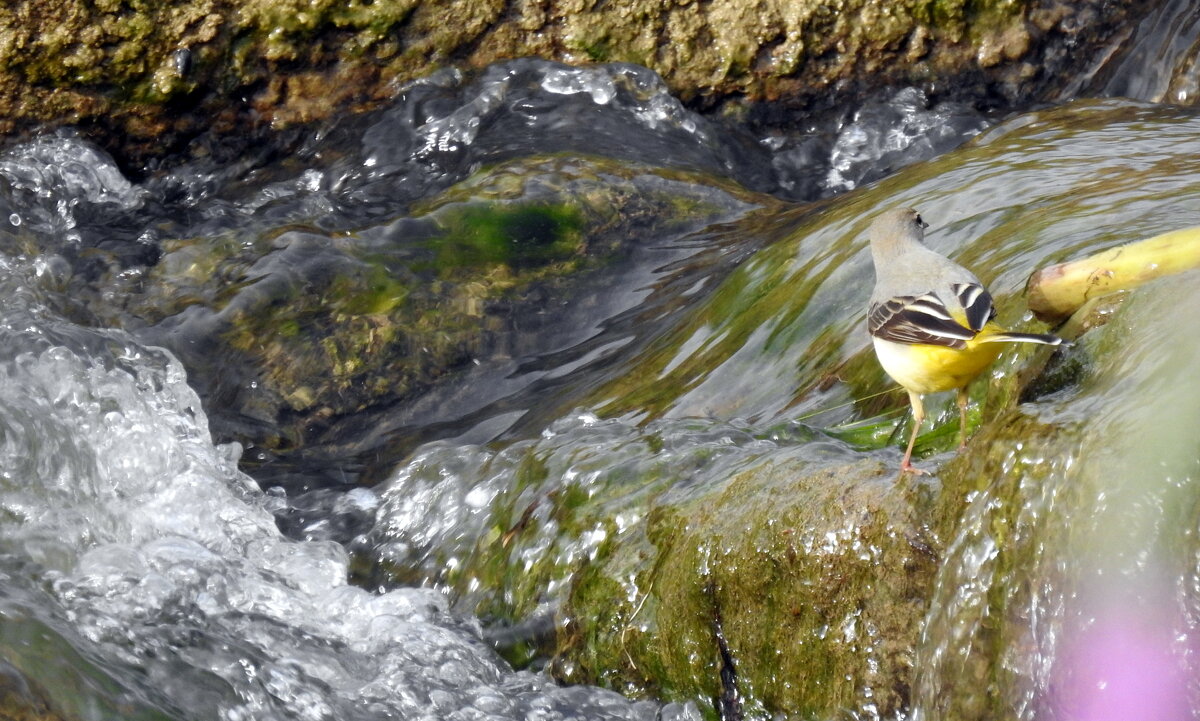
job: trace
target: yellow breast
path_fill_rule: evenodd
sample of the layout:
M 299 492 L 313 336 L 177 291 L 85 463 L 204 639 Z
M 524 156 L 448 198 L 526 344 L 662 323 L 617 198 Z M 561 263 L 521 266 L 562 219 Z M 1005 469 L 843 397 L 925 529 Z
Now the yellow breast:
M 876 352 L 882 366 L 889 376 L 906 389 L 918 393 L 931 393 L 965 387 L 999 356 L 1003 344 L 982 342 L 978 338 L 967 341 L 965 348 L 957 349 L 934 345 L 916 344 L 902 344 L 873 337 Z

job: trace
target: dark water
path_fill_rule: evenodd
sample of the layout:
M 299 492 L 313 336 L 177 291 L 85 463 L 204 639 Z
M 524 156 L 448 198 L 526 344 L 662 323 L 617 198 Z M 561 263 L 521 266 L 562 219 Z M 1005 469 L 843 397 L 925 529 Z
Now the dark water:
M 1099 244 L 1198 223 L 1200 127 L 1191 111 L 1155 103 L 1190 100 L 1194 11 L 1168 2 L 1090 82 L 1093 92 L 1132 94 L 1144 103 L 1079 104 L 1006 118 L 985 118 L 962 105 L 936 104 L 912 88 L 886 94 L 810 132 L 757 137 L 686 110 L 648 70 L 624 64 L 577 68 L 527 60 L 493 66 L 470 79 L 448 70 L 407 88 L 390 108 L 323 127 L 282 156 L 270 147 L 233 156 L 214 144 L 210 156 L 130 181 L 104 152 L 65 131 L 7 146 L 0 158 L 0 564 L 0 676 L 17 697 L 78 718 L 356 719 L 699 718 L 705 698 L 663 705 L 588 686 L 562 687 L 534 669 L 516 672 L 484 641 L 502 634 L 463 610 L 503 589 L 482 587 L 447 595 L 468 552 L 492 531 L 494 502 L 520 485 L 522 453 L 543 455 L 553 470 L 547 488 L 590 487 L 612 499 L 620 532 L 641 522 L 654 492 L 710 482 L 777 452 L 850 459 L 861 451 L 832 438 L 777 430 L 852 400 L 857 389 L 824 382 L 831 369 L 862 354 L 861 305 L 869 281 L 860 232 L 873 209 L 903 202 L 933 208 L 935 248 L 959 251 L 1009 295 L 1035 266 Z M 253 308 L 270 282 L 299 287 L 364 247 L 400 265 L 427 231 L 425 205 L 447 192 L 470 193 L 487 169 L 547 156 L 561 163 L 543 175 L 557 183 L 563 163 L 603 178 L 617 175 L 592 157 L 636 170 L 631 187 L 679 188 L 715 207 L 705 220 L 629 241 L 634 250 L 573 288 L 566 308 L 549 296 L 537 324 L 515 319 L 500 332 L 518 339 L 408 403 L 344 417 L 294 455 L 254 445 L 276 428 L 268 415 L 255 416 L 258 382 L 231 358 L 212 357 L 211 326 L 239 302 Z M 966 606 L 1017 580 L 985 562 L 993 556 L 985 497 L 972 506 L 940 585 L 921 658 L 930 672 L 913 693 L 913 718 L 957 718 L 945 696 L 975 699 L 952 660 L 990 627 Z M 155 267 L 189 244 L 231 246 L 256 272 L 214 299 L 164 292 L 158 315 L 131 308 L 130 298 L 150 284 Z M 549 523 L 513 553 L 565 569 L 603 542 L 600 525 L 570 532 Z M 1043 637 L 1019 654 L 1015 697 L 1035 699 L 1053 682 L 1057 646 Z M 350 585 L 352 560 L 363 556 L 406 568 L 411 586 Z M 532 595 L 529 635 L 543 632 L 566 576 L 552 574 Z M 1097 392 L 1044 411 L 1074 417 L 1113 400 Z M 853 405 L 823 415 L 826 425 L 859 419 Z M 1048 549 L 1038 569 L 1073 558 Z M 627 485 L 653 468 L 658 485 Z M 1039 707 L 1030 700 L 1014 716 L 1032 719 Z M 1059 506 L 1044 500 L 1022 506 L 1032 513 Z M 855 717 L 874 717 L 867 694 Z M 1035 598 L 1031 613 L 1052 613 Z

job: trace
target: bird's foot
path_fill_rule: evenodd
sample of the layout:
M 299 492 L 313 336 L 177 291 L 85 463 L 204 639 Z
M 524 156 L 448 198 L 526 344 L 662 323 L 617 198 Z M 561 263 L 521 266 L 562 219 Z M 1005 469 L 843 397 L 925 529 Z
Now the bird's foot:
M 915 475 L 930 475 L 929 471 L 916 467 L 906 460 L 901 464 L 900 469 L 901 475 L 908 473 Z

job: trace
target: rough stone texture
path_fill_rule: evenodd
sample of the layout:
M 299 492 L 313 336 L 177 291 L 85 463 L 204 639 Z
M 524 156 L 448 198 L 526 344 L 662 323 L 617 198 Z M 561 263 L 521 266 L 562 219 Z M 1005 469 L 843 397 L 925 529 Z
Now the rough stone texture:
M 648 515 L 644 544 L 622 543 L 610 556 L 583 569 L 575 581 L 565 610 L 564 643 L 555 668 L 564 680 L 597 682 L 626 691 L 682 700 L 708 697 L 726 719 L 738 706 L 749 718 L 834 718 L 841 711 L 866 715 L 871 708 L 887 719 L 905 711 L 921 621 L 937 568 L 935 541 L 923 524 L 925 488 L 910 475 L 898 480 L 893 468 L 872 460 L 824 467 L 781 453 L 736 475 L 729 483 L 681 503 L 663 502 Z
M 682 99 L 708 108 L 731 98 L 780 101 L 784 110 L 834 104 L 857 92 L 892 83 L 921 83 L 941 92 L 968 85 L 975 96 L 994 94 L 1007 100 L 1031 97 L 1060 84 L 1148 8 L 1132 1 L 1064 3 L 1059 0 L 803 0 L 714 0 L 705 3 L 662 0 L 610 3 L 599 0 L 477 0 L 443 3 L 408 0 L 168 0 L 67 0 L 55 3 L 15 0 L 0 17 L 0 134 L 41 124 L 81 124 L 129 162 L 180 148 L 201 130 L 237 133 L 322 119 L 331 113 L 367 107 L 391 96 L 404 83 L 450 63 L 477 68 L 497 60 L 531 55 L 572 62 L 629 61 L 656 69 Z

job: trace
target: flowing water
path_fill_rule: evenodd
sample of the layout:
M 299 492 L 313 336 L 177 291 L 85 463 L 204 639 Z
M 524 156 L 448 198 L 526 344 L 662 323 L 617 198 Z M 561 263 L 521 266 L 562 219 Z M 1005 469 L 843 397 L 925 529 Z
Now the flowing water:
M 787 708 L 830 718 L 1194 718 L 1200 705 L 1195 654 L 1200 602 L 1197 475 L 1196 277 L 1183 276 L 1134 295 L 1113 322 L 1083 337 L 1057 379 L 1023 405 L 1004 405 L 1004 381 L 1029 359 L 1006 354 L 995 370 L 974 452 L 951 461 L 936 433 L 923 442 L 945 477 L 913 491 L 945 512 L 932 518 L 891 482 L 898 451 L 887 443 L 899 397 L 853 402 L 888 389 L 860 326 L 872 276 L 862 234 L 875 211 L 915 204 L 932 224 L 930 244 L 972 266 L 995 290 L 1005 322 L 1022 323 L 1020 286 L 1037 266 L 1200 222 L 1200 117 L 1159 101 L 1190 101 L 1195 37 L 1187 3 L 1166 3 L 1090 81 L 1095 92 L 1141 94 L 1139 100 L 1083 100 L 999 119 L 928 100 L 913 88 L 883 95 L 830 125 L 760 138 L 686 111 L 648 70 L 622 64 L 579 69 L 530 60 L 494 65 L 472 79 L 448 70 L 407 88 L 390 108 L 330 125 L 289 147 L 231 157 L 215 144 L 205 157 L 129 179 L 103 151 L 65 132 L 7 145 L 0 157 L 0 702 L 83 719 L 699 719 L 716 713 L 766 718 Z M 727 608 L 717 667 L 743 669 L 741 684 L 714 693 L 636 679 L 647 661 L 633 642 L 673 582 L 662 564 L 621 560 L 630 547 L 653 559 L 664 518 L 688 514 L 724 493 L 727 518 L 771 514 L 771 502 L 739 485 L 746 477 L 780 478 L 867 463 L 867 481 L 840 484 L 818 520 L 780 532 L 804 555 L 891 565 L 890 550 L 864 542 L 852 501 L 902 507 L 884 531 L 933 546 L 939 561 L 905 568 L 930 580 L 898 618 L 859 605 L 812 624 L 811 643 L 834 643 L 865 672 L 808 692 L 804 678 L 749 677 L 755 661 Z M 316 323 L 317 312 L 287 314 L 296 297 L 324 295 L 378 266 L 421 287 L 490 284 L 523 289 L 521 299 L 436 290 L 422 303 L 464 306 L 489 339 L 439 356 L 437 324 L 407 350 L 446 361 L 385 400 L 320 401 L 321 384 L 268 394 L 273 377 L 225 333 L 239 318 L 285 309 L 254 331 L 256 346 Z M 489 247 L 462 245 L 451 272 L 431 244 L 464 206 L 515 199 L 584 200 L 582 220 L 557 215 L 559 227 L 598 226 L 625 241 L 568 287 L 547 274 L 574 254 L 511 262 L 515 275 L 465 279 L 459 266 L 490 266 Z M 557 684 L 545 668 L 555 637 L 590 623 L 617 636 L 632 668 L 614 676 L 569 651 L 553 661 Z M 619 620 L 587 615 L 580 571 L 610 569 L 629 612 Z M 737 528 L 696 544 L 696 577 L 719 579 Z M 412 292 L 376 279 L 370 306 L 341 313 L 376 323 Z M 628 222 L 609 213 L 638 203 L 658 210 Z M 905 625 L 912 645 L 888 650 Z

